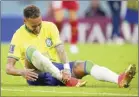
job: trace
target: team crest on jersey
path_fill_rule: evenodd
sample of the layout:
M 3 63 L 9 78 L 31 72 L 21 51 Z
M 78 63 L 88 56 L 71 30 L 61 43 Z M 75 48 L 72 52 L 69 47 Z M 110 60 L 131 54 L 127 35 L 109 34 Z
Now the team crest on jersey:
M 46 45 L 49 47 L 53 45 L 51 38 L 47 38 L 46 41 Z
M 15 45 L 10 44 L 12 45 L 10 45 L 9 53 L 13 53 L 14 51 Z

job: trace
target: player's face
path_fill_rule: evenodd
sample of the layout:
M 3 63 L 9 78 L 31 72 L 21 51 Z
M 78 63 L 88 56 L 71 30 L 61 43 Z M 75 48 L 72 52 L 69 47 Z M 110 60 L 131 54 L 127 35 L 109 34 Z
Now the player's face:
M 42 19 L 41 16 L 37 18 L 28 18 L 26 19 L 25 17 L 24 22 L 26 26 L 27 26 L 30 31 L 31 29 L 31 32 L 35 34 L 39 34 L 40 32 Z

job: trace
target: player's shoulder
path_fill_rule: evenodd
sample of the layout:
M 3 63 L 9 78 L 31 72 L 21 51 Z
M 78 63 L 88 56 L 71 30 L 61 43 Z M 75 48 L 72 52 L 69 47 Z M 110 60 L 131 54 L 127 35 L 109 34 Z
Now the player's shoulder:
M 23 25 L 21 26 L 17 29 L 13 35 L 13 36 L 17 36 L 20 37 L 21 36 L 22 37 L 21 33 L 22 35 L 22 33 L 25 34 L 23 33 L 25 29 L 25 25 Z
M 56 26 L 53 22 L 47 21 L 42 21 L 42 26 L 49 27 Z

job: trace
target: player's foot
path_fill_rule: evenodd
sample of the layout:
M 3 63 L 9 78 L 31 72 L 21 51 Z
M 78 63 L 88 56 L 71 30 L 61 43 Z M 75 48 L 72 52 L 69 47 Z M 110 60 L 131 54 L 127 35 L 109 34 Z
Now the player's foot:
M 61 71 L 62 77 L 62 81 L 66 86 L 71 87 L 80 87 L 85 85 L 86 83 L 87 82 L 76 78 L 71 77 L 70 75 L 62 71 L 64 70 L 61 70 Z
M 119 37 L 115 37 L 113 40 L 115 44 L 119 45 L 123 45 L 124 43 L 124 42 L 123 38 Z
M 123 73 L 119 75 L 118 82 L 119 87 L 122 88 L 124 87 L 125 88 L 129 87 L 130 81 L 131 83 L 132 77 L 133 79 L 136 72 L 136 68 L 135 64 L 130 64 L 126 71 Z
M 78 51 L 78 47 L 74 44 L 73 43 L 70 47 L 70 52 L 73 54 L 77 54 L 79 50 Z
M 86 82 L 87 81 L 85 81 L 71 77 L 66 83 L 66 86 L 73 87 L 80 87 L 85 86 Z

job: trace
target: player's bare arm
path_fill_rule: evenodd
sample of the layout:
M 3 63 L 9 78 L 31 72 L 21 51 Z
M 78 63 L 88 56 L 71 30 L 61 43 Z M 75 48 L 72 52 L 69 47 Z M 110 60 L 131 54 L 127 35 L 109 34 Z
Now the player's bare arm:
M 21 70 L 17 70 L 15 67 L 16 61 L 16 59 L 12 58 L 8 58 L 7 61 L 8 61 L 6 67 L 6 73 L 12 75 L 17 76 L 21 76 L 21 72 L 23 72 Z
M 71 75 L 70 71 L 70 67 L 68 63 L 69 63 L 67 55 L 64 48 L 64 44 L 60 44 L 56 46 L 56 50 L 62 63 L 64 63 L 64 71 L 69 74 Z
M 83 78 L 81 77 L 85 76 L 84 67 L 84 63 L 85 65 L 84 61 L 79 61 L 75 62 L 75 63 L 72 69 L 74 70 L 72 70 L 74 74 L 77 78 Z M 65 51 L 64 49 L 64 45 L 63 44 L 59 44 L 61 45 L 56 46 L 56 49 L 60 58 L 63 64 L 64 63 L 68 63 L 69 62 Z
M 7 59 L 6 72 L 7 74 L 17 76 L 23 76 L 25 79 L 33 81 L 37 79 L 38 78 L 38 74 L 34 72 L 33 73 L 34 69 L 19 69 L 15 68 L 15 65 L 17 60 L 13 58 L 9 58 Z
M 56 46 L 56 49 L 60 59 L 62 63 L 68 63 L 69 62 L 68 59 L 67 55 L 64 48 L 64 44 L 60 44 Z

